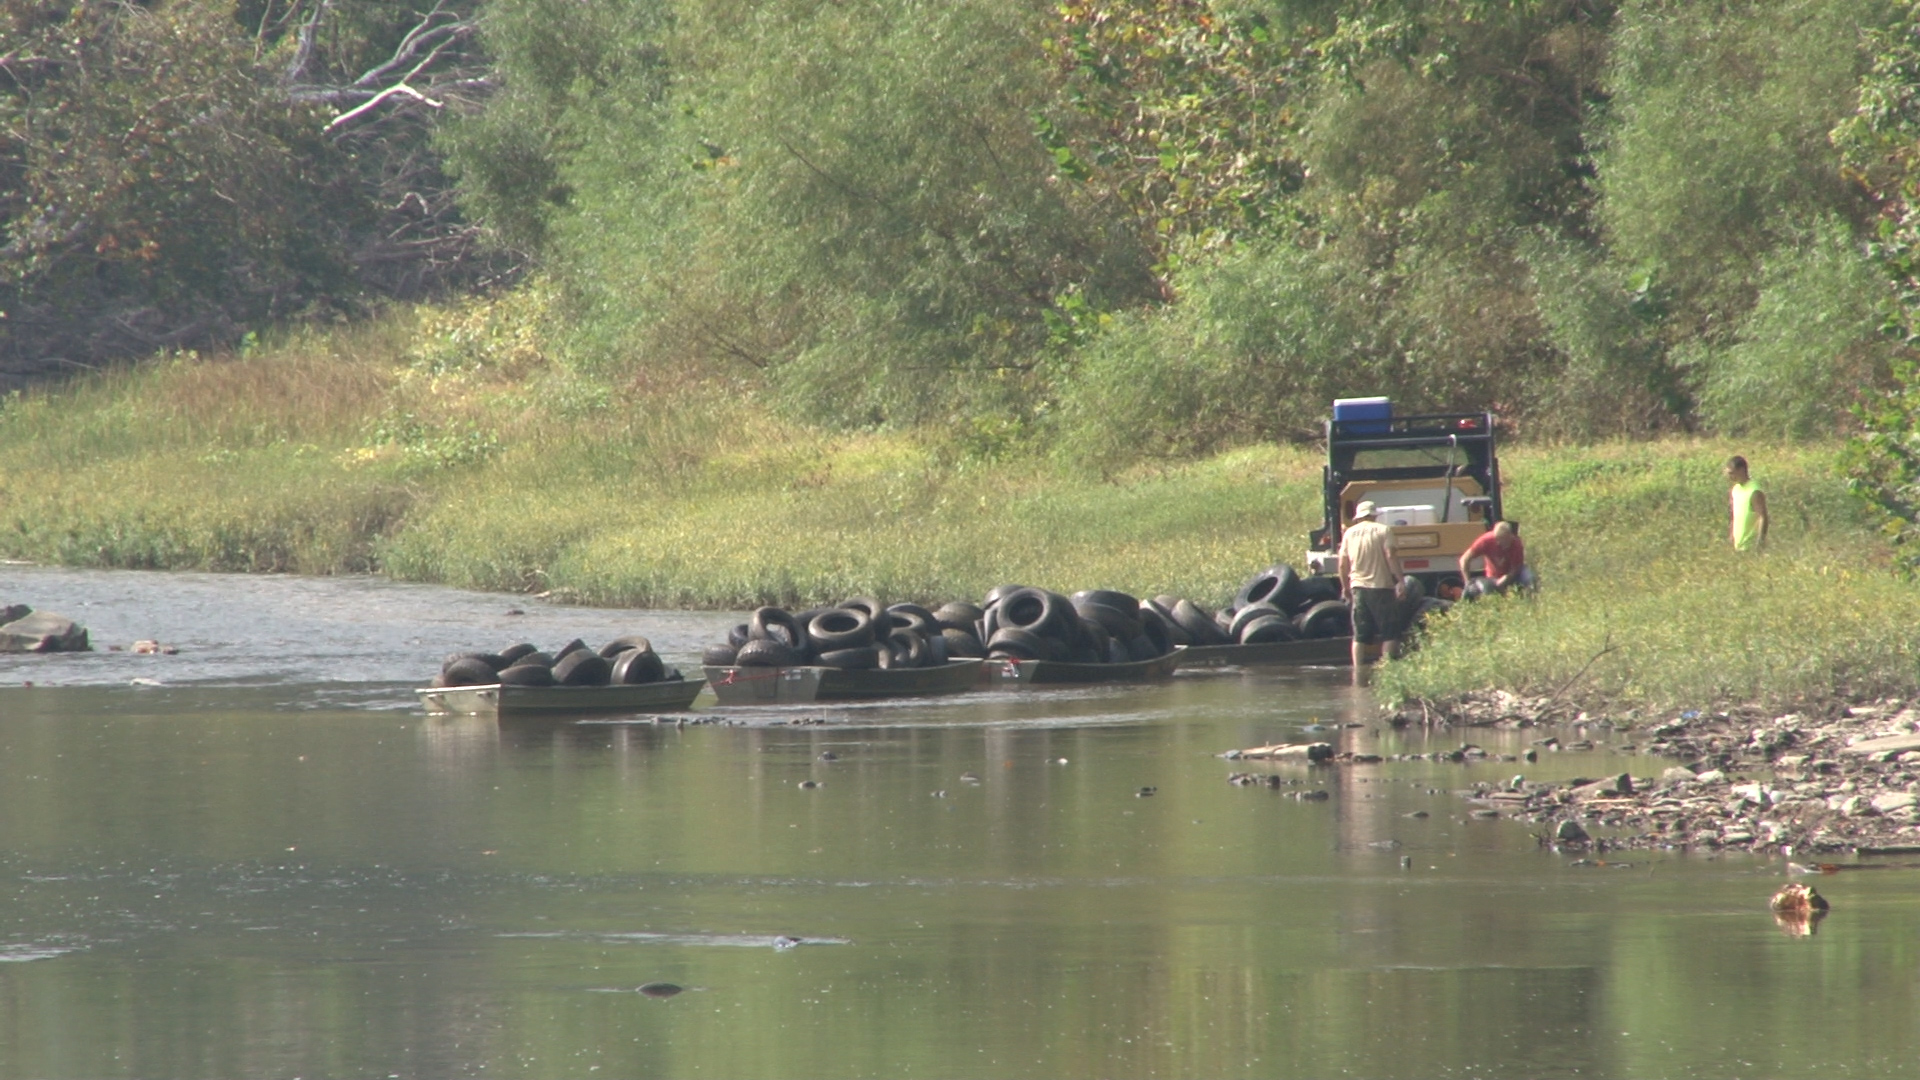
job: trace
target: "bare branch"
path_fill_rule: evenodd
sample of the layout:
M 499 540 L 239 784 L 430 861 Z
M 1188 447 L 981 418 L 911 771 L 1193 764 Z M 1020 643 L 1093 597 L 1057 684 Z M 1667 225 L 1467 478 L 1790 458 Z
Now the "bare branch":
M 443 102 L 427 97 L 403 83 L 381 91 L 366 102 L 337 116 L 325 126 L 324 131 L 330 133 L 395 96 L 407 96 L 435 109 L 444 108 Z

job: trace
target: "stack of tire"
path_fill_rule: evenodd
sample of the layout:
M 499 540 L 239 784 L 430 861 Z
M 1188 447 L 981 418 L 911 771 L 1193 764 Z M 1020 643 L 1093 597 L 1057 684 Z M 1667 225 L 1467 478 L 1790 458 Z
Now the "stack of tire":
M 594 650 L 576 638 L 550 654 L 529 643 L 519 643 L 495 653 L 465 652 L 449 656 L 431 685 L 440 688 L 496 684 L 533 687 L 635 685 L 683 678 L 679 671 L 664 664 L 645 637 L 631 635 L 617 638 Z
M 707 649 L 702 662 L 709 666 L 780 667 L 807 665 L 853 670 L 938 667 L 955 658 L 973 658 L 985 655 L 974 629 L 981 610 L 970 603 L 947 604 L 934 612 L 910 602 L 885 606 L 873 598 L 852 598 L 834 607 L 793 612 L 772 606 L 755 609 L 748 622 L 733 627 L 726 640 Z
M 1149 660 L 1168 654 L 1181 641 L 1163 609 L 1116 590 L 1087 590 L 1067 596 L 1041 589 L 1010 585 L 990 590 L 982 607 L 980 631 L 989 658 L 1087 663 L 1124 663 Z
M 1338 577 L 1330 575 L 1301 576 L 1291 565 L 1278 564 L 1252 575 L 1240 588 L 1229 605 L 1210 615 L 1201 607 L 1180 599 L 1170 605 L 1175 624 L 1188 633 L 1194 645 L 1247 644 L 1342 637 L 1352 634 L 1351 608 L 1341 597 Z M 1407 578 L 1402 593 L 1402 632 L 1419 626 L 1428 614 L 1449 609 L 1450 602 L 1425 596 L 1417 578 Z

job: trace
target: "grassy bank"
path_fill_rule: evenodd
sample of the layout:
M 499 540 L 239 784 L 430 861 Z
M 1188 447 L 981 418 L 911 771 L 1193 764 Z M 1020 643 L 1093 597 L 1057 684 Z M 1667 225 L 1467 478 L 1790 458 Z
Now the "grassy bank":
M 0 413 L 0 556 L 73 565 L 318 573 L 370 572 L 481 589 L 540 592 L 603 605 L 736 607 L 828 601 L 859 593 L 925 601 L 976 596 L 1000 582 L 1182 594 L 1217 605 L 1255 568 L 1298 559 L 1318 514 L 1316 453 L 1262 446 L 1100 481 L 1068 473 L 1031 454 L 988 461 L 925 433 L 830 435 L 781 423 L 755 404 L 750 388 L 712 380 L 675 386 L 609 387 L 565 373 L 525 344 L 478 327 L 396 321 L 232 359 L 188 358 L 8 402 Z M 1920 682 L 1920 591 L 1888 574 L 1887 552 L 1831 473 L 1832 446 L 1774 447 L 1671 441 L 1587 447 L 1510 446 L 1503 455 L 1509 501 L 1547 586 L 1536 600 L 1475 604 L 1442 621 L 1417 656 L 1383 670 L 1379 685 L 1391 696 L 1435 698 L 1482 686 L 1657 706 L 1911 690 Z M 1724 550 L 1724 487 L 1717 466 L 1735 448 L 1749 455 L 1775 509 L 1770 550 L 1744 559 Z

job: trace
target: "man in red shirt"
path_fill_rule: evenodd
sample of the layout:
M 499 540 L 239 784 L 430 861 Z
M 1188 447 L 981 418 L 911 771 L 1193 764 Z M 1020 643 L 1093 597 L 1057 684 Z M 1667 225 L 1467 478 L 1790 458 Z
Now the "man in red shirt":
M 1463 580 L 1469 583 L 1465 595 L 1469 598 L 1491 592 L 1502 593 L 1510 586 L 1516 584 L 1529 591 L 1534 587 L 1534 576 L 1525 563 L 1524 545 L 1511 521 L 1501 521 L 1473 542 L 1460 557 L 1459 566 Z M 1469 567 L 1475 557 L 1484 561 L 1485 578 L 1475 582 Z

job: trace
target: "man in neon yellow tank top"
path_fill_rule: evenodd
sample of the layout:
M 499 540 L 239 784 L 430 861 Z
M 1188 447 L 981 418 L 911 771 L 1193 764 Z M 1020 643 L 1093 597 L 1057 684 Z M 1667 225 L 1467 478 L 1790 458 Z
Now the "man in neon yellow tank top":
M 1735 551 L 1755 550 L 1764 546 L 1769 526 L 1769 518 L 1765 495 L 1750 478 L 1748 463 L 1744 457 L 1736 455 L 1728 460 L 1724 471 L 1730 483 L 1730 540 Z

